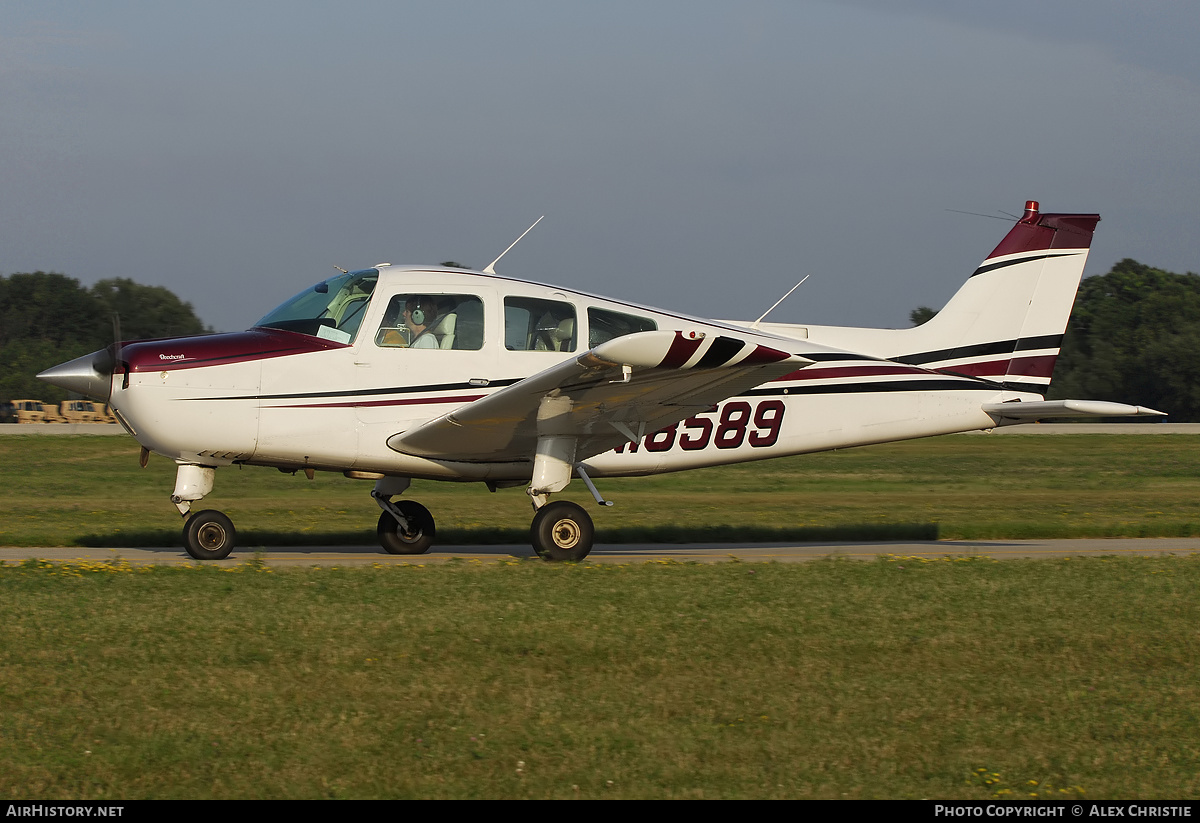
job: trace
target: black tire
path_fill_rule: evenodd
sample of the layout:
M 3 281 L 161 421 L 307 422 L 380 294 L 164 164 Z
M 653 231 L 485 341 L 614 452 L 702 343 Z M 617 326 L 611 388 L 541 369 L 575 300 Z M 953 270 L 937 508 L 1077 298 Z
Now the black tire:
M 590 517 L 582 507 L 569 501 L 556 501 L 547 504 L 537 511 L 532 522 L 531 531 L 531 542 L 536 553 L 543 559 L 549 561 L 579 561 L 584 559 L 592 549 L 594 537 L 594 526 Z
M 432 514 L 422 505 L 412 500 L 403 500 L 395 504 L 409 522 L 410 526 L 408 530 L 402 529 L 398 521 L 387 511 L 381 512 L 377 528 L 377 536 L 382 547 L 389 553 L 399 555 L 410 555 L 423 554 L 431 548 L 435 539 L 435 524 Z
M 185 548 L 190 557 L 201 560 L 219 560 L 227 557 L 236 545 L 236 531 L 230 518 L 217 510 L 204 510 L 193 515 L 186 521 L 183 532 Z

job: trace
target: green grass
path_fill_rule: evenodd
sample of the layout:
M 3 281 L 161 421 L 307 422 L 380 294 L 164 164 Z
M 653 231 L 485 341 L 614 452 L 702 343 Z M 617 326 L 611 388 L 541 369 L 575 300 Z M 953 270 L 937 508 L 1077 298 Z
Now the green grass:
M 545 564 L 537 560 L 323 569 L 271 569 L 255 558 L 230 568 L 31 561 L 0 568 L 0 796 L 48 798 L 679 798 L 683 797 L 1190 798 L 1200 797 L 1199 556 L 1016 561 L 830 560 L 808 564 Z M 674 475 L 600 483 L 617 507 L 595 511 L 601 539 L 808 534 L 931 528 L 945 538 L 1200 535 L 1200 436 L 1008 436 L 942 438 Z M 169 501 L 174 465 L 158 458 L 139 470 L 135 445 L 128 438 L 0 438 L 0 545 L 120 545 L 178 540 L 179 519 Z M 313 482 L 262 469 L 222 469 L 206 506 L 226 510 L 240 526 L 243 544 L 374 542 L 370 484 L 322 474 Z M 430 507 L 448 541 L 526 540 L 530 511 L 520 489 L 492 495 L 474 485 L 415 483 L 412 495 Z
M 594 514 L 600 542 L 843 539 L 947 539 L 1200 536 L 1200 435 L 947 436 L 943 437 L 653 477 L 600 481 L 601 491 L 617 504 L 608 510 L 595 507 L 579 482 L 563 496 L 586 504 Z M 0 437 L 0 545 L 49 546 L 131 546 L 179 544 L 180 518 L 168 498 L 174 483 L 174 463 L 153 456 L 147 469 L 138 468 L 136 443 L 128 437 Z M 239 529 L 239 545 L 373 544 L 378 509 L 369 498 L 370 483 L 321 473 L 312 481 L 266 469 L 219 469 L 214 493 L 198 505 L 227 511 Z M 526 543 L 532 510 L 521 488 L 490 494 L 482 485 L 416 482 L 406 495 L 427 504 L 437 520 L 440 543 Z
M 995 797 L 1186 798 L 1200 797 L 1200 681 L 1195 670 L 1200 646 L 1200 557 L 1012 561 L 830 560 L 807 564 L 543 564 L 540 560 L 334 569 L 271 569 L 254 560 L 231 569 L 32 561 L 0 568 L 0 796 L 52 799 L 205 798 L 991 798 Z

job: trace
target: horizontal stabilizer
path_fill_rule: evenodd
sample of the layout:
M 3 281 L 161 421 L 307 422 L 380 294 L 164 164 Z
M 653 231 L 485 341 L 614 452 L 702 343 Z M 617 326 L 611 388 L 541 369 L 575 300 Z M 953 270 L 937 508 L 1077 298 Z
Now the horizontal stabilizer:
M 1130 416 L 1166 416 L 1166 413 L 1144 407 L 1106 401 L 1079 400 L 988 403 L 983 405 L 982 410 L 999 421 L 1003 419 L 1024 421 L 1060 417 L 1098 416 L 1107 417 Z

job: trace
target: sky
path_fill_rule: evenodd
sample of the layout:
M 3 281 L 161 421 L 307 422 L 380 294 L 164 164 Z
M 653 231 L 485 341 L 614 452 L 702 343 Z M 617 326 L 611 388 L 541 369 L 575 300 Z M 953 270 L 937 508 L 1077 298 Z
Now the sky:
M 542 214 L 544 221 L 499 263 L 497 272 L 706 317 L 753 320 L 806 274 L 809 280 L 768 317 L 776 321 L 903 328 L 915 306 L 940 307 L 1008 230 L 1002 215 L 1020 214 L 1026 199 L 1039 200 L 1043 210 L 1102 214 L 1085 275 L 1102 274 L 1123 257 L 1176 272 L 1200 271 L 1200 16 L 1191 2 L 1081 0 L 768 2 L 527 0 L 169 2 L 8 0 L 0 6 L 0 274 L 57 270 L 88 284 L 114 276 L 169 287 L 217 331 L 245 329 L 289 296 L 343 268 L 452 260 L 481 269 Z

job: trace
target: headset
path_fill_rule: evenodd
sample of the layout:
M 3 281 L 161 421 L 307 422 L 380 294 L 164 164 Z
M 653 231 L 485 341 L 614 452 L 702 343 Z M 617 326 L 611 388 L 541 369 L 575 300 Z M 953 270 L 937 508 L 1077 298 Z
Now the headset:
M 410 320 L 415 325 L 426 325 L 436 319 L 437 315 L 437 310 L 431 305 L 432 299 L 425 297 L 412 298 L 414 305 L 413 309 L 409 313 Z M 423 303 L 428 308 L 420 308 Z

